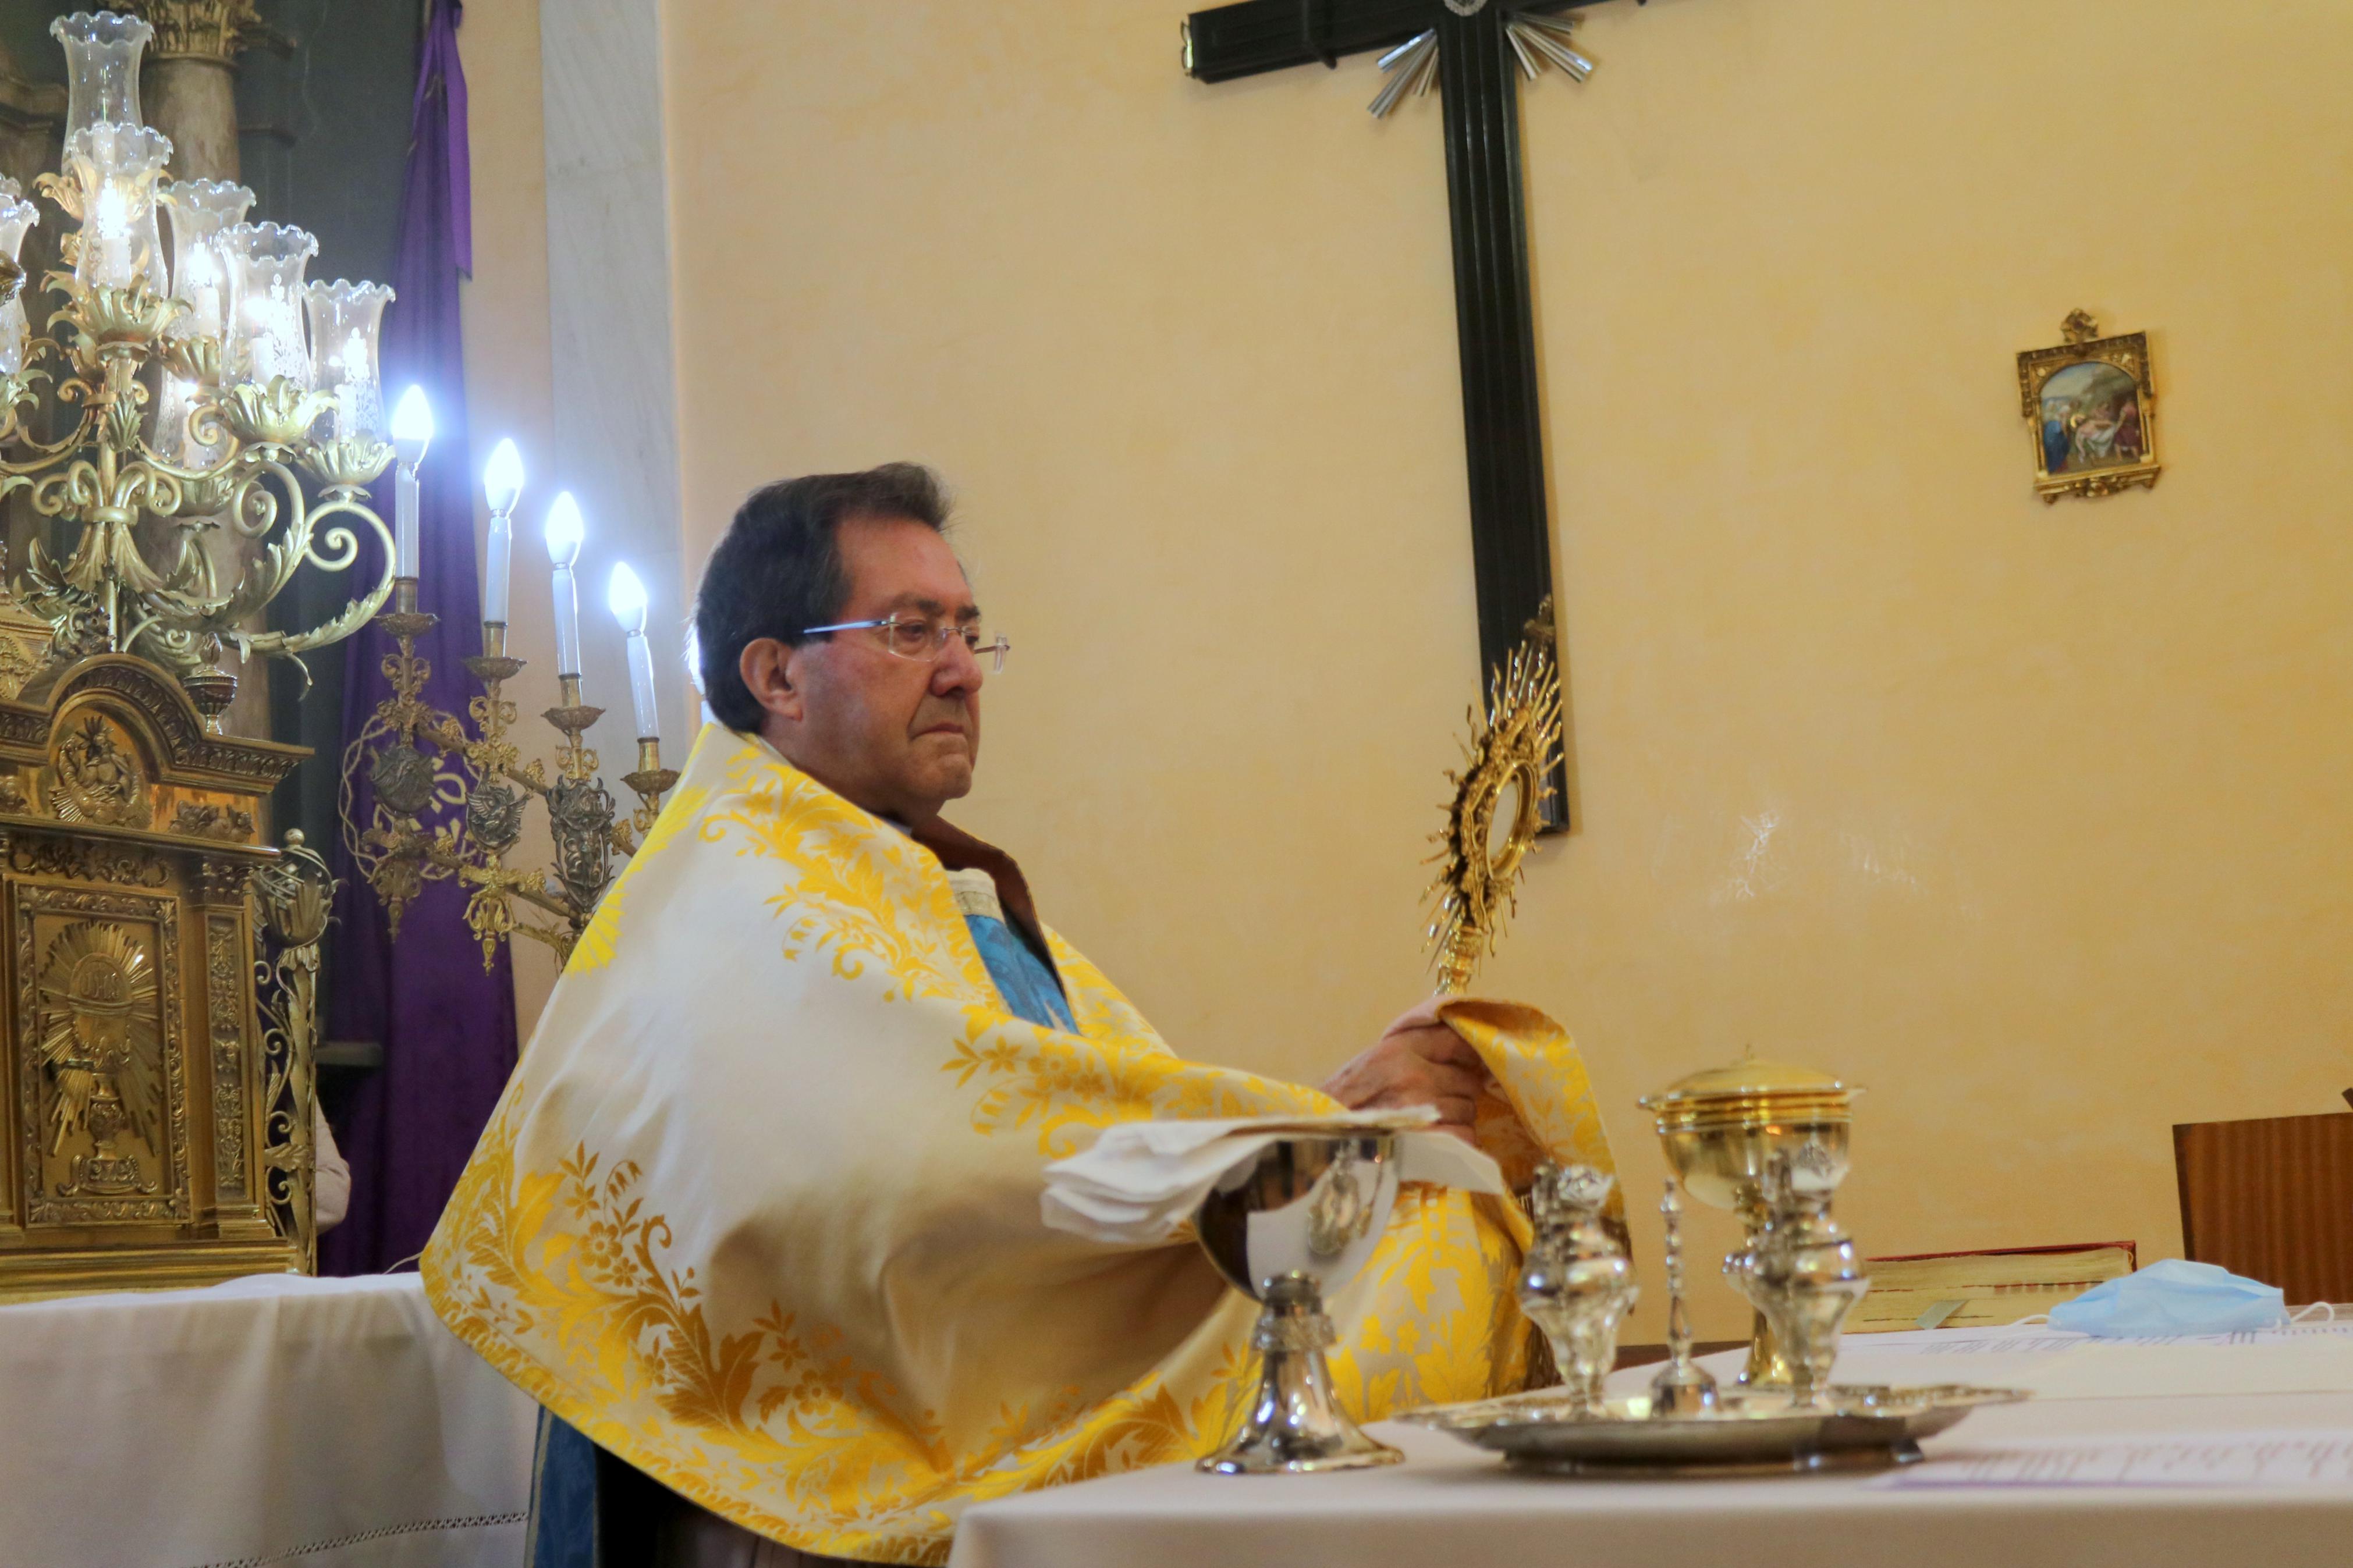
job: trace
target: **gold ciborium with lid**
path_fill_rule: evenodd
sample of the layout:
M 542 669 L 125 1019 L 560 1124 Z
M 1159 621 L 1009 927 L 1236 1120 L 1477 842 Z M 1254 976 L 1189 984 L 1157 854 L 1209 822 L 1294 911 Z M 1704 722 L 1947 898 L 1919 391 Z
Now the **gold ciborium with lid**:
M 1694 1199 L 1737 1215 L 1746 1233 L 1744 1249 L 1726 1259 L 1725 1271 L 1737 1289 L 1753 1278 L 1768 1215 L 1765 1184 L 1777 1156 L 1785 1156 L 1795 1190 L 1826 1199 L 1848 1173 L 1852 1098 L 1862 1089 L 1813 1068 L 1751 1057 L 1694 1074 L 1638 1102 L 1653 1113 L 1669 1163 Z M 1761 1307 L 1754 1319 L 1754 1336 L 1740 1382 L 1752 1386 L 1784 1387 L 1793 1383 L 1793 1362 Z

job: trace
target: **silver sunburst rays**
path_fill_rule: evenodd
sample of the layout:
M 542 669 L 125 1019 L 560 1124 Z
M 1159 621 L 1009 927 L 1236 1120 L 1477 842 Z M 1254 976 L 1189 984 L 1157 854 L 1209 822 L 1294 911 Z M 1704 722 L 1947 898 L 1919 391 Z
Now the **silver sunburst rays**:
M 1575 81 L 1586 81 L 1595 64 L 1573 46 L 1573 19 L 1517 13 L 1504 22 L 1504 34 L 1525 76 L 1533 81 L 1548 63 L 1557 67 Z M 1388 78 L 1368 107 L 1375 118 L 1385 118 L 1405 97 L 1424 95 L 1437 81 L 1439 46 L 1436 29 L 1424 31 L 1379 58 L 1379 68 Z M 1447 0 L 1458 15 L 1469 16 L 1481 7 L 1475 4 L 1468 9 Z

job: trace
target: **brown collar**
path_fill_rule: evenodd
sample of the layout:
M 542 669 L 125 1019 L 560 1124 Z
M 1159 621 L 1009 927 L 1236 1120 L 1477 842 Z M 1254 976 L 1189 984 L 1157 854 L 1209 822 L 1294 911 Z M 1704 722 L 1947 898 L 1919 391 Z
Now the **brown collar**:
M 1013 927 L 1033 952 L 1052 968 L 1053 963 L 1028 884 L 1018 864 L 1008 855 L 937 816 L 923 827 L 910 830 L 911 838 L 934 853 L 945 869 L 955 870 L 976 868 L 987 873 L 997 885 L 999 900 Z

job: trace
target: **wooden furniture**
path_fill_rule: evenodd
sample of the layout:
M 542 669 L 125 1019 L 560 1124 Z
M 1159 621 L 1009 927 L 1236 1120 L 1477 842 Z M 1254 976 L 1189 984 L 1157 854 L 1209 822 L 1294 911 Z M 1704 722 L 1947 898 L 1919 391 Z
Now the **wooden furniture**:
M 2353 1301 L 2353 1113 L 2325 1114 L 2175 1125 L 2174 1139 L 2185 1254 L 2194 1260 L 2214 1263 L 2241 1275 L 2281 1287 L 2289 1304 Z

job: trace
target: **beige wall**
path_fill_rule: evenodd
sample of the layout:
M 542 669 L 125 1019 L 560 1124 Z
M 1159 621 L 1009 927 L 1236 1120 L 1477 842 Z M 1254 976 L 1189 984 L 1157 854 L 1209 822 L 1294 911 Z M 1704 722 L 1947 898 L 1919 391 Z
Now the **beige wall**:
M 1592 83 L 1531 88 L 1525 121 L 1562 574 L 1578 830 L 1534 860 L 1515 931 L 1485 984 L 1552 1008 L 1586 1047 L 1654 1260 L 1657 1158 L 1632 1097 L 1751 1045 L 1866 1082 L 1846 1217 L 1873 1251 L 2134 1237 L 2152 1255 L 2179 1247 L 2168 1129 L 2174 1121 L 2327 1110 L 2353 1074 L 2344 1038 L 2353 874 L 2348 389 L 2347 12 L 2320 0 L 2232 7 L 2004 0 L 1942 10 L 1863 0 L 1620 0 L 1591 14 Z M 1424 989 L 1419 857 L 1476 679 L 1440 125 L 1430 101 L 1372 123 L 1370 61 L 1204 89 L 1176 68 L 1177 0 L 812 1 L 762 15 L 669 0 L 664 30 L 688 563 L 699 562 L 744 489 L 776 475 L 915 456 L 953 478 L 983 599 L 1019 649 L 988 699 L 988 766 L 960 819 L 1023 857 L 1047 910 L 1189 1053 L 1316 1079 Z M 2048 509 L 2033 499 L 2011 361 L 2079 304 L 2155 338 L 2167 476 L 2156 492 Z M 545 281 L 522 220 L 486 223 L 469 322 L 480 428 L 501 374 L 524 426 L 544 407 L 544 343 L 496 313 Z M 535 136 L 536 84 L 494 62 L 492 35 L 526 47 L 525 5 L 470 8 L 480 202 L 489 210 L 502 155 Z M 1703 1332 L 1739 1323 L 1730 1294 L 1702 1285 Z

